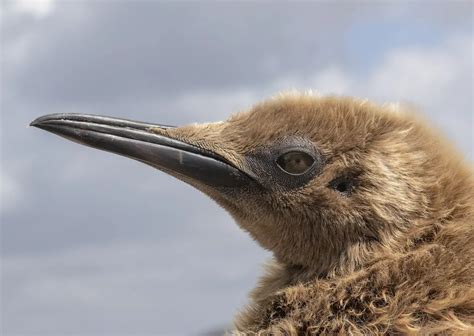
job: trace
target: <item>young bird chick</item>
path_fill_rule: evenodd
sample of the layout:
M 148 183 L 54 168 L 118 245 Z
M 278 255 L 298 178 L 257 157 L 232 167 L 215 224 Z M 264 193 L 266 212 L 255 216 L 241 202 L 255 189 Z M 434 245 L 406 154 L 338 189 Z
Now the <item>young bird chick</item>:
M 413 117 L 388 107 L 350 98 L 320 97 L 304 94 L 280 95 L 257 105 L 249 111 L 235 115 L 225 122 L 174 127 L 156 125 L 98 116 L 66 114 L 43 116 L 31 124 L 80 143 L 133 158 L 155 167 L 192 185 L 209 196 L 228 211 L 240 226 L 274 256 L 258 286 L 251 294 L 251 303 L 236 317 L 234 333 L 239 335 L 370 334 L 395 334 L 474 333 L 474 177 L 471 169 L 444 139 Z

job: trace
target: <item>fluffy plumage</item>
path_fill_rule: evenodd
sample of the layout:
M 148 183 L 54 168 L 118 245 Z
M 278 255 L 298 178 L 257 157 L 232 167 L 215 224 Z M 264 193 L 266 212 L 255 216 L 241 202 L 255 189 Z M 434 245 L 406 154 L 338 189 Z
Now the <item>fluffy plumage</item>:
M 274 256 L 258 286 L 252 293 L 250 303 L 235 319 L 235 335 L 285 335 L 450 334 L 474 334 L 474 175 L 472 170 L 440 134 L 427 126 L 427 122 L 391 106 L 379 106 L 366 101 L 341 97 L 320 97 L 307 94 L 287 94 L 268 100 L 223 122 L 171 128 L 166 126 L 100 116 L 67 114 L 46 115 L 33 121 L 32 125 L 89 146 L 126 156 L 144 162 L 194 186 L 208 195 L 227 210 L 242 228 Z
M 428 127 L 426 122 L 413 116 L 412 111 L 395 111 L 391 106 L 380 106 L 356 99 L 336 97 L 318 97 L 301 93 L 280 96 L 257 105 L 250 110 L 233 116 L 226 122 L 155 131 L 216 152 L 243 169 L 248 169 L 249 161 L 242 159 L 269 152 L 274 144 L 289 137 L 310 141 L 320 152 L 324 161 L 323 169 L 306 184 L 297 188 L 283 188 L 268 175 L 268 191 L 244 193 L 236 203 L 202 186 L 196 186 L 209 195 L 230 212 L 240 226 L 274 255 L 257 287 L 251 294 L 251 303 L 236 317 L 234 334 L 243 335 L 264 335 L 345 334 L 360 335 L 385 333 L 396 334 L 474 333 L 474 180 L 472 170 L 440 134 Z M 339 178 L 350 180 L 351 189 L 343 193 L 329 186 Z

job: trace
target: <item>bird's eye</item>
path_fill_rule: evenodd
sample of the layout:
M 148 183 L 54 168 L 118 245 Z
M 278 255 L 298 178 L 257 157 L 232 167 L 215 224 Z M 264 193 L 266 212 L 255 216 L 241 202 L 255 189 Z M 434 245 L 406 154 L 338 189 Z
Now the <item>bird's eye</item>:
M 312 156 L 304 152 L 296 151 L 292 151 L 284 154 L 279 157 L 276 162 L 281 169 L 290 174 L 296 175 L 300 175 L 306 172 L 313 164 L 315 160 Z

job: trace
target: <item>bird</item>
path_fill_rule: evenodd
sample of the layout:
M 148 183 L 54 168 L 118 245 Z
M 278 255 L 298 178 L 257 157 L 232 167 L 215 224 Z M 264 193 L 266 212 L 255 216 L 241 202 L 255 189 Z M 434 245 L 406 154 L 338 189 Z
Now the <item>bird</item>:
M 191 185 L 211 198 L 228 212 L 238 225 L 272 255 L 258 283 L 249 296 L 249 302 L 235 316 L 232 335 L 289 335 L 474 334 L 474 174 L 471 166 L 459 151 L 430 123 L 410 108 L 395 104 L 382 104 L 355 97 L 316 94 L 308 92 L 286 92 L 269 98 L 220 122 L 193 124 L 177 127 L 85 114 L 53 114 L 40 117 L 30 124 L 78 143 L 138 160 Z

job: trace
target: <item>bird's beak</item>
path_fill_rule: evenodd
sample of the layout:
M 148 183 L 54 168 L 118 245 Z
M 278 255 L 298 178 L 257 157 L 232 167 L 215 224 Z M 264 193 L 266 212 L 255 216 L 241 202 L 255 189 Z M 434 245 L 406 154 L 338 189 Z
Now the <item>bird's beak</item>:
M 237 187 L 246 185 L 252 181 L 247 174 L 220 155 L 212 151 L 195 146 L 183 139 L 177 140 L 150 130 L 160 128 L 165 129 L 174 127 L 133 121 L 122 119 L 92 115 L 74 114 L 53 114 L 40 117 L 29 124 L 53 133 L 75 142 L 95 148 L 107 151 L 131 158 L 145 163 L 181 179 L 194 184 L 203 185 L 216 188 Z

